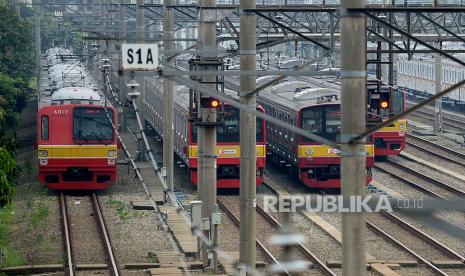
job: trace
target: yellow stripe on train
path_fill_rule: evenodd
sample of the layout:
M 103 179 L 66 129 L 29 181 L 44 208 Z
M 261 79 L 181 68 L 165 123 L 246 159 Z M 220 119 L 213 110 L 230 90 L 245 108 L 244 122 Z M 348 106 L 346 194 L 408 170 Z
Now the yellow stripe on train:
M 396 120 L 394 123 L 388 126 L 386 126 L 377 131 L 378 132 L 401 132 L 405 133 L 407 130 L 408 122 L 407 124 L 407 119 L 399 119 L 401 120 Z
M 38 157 L 41 158 L 117 158 L 117 145 L 38 145 Z
M 298 157 L 300 158 L 311 157 L 340 157 L 340 150 L 331 147 L 326 145 L 308 145 L 304 146 L 299 146 L 298 149 Z M 367 145 L 365 146 L 366 148 L 367 156 L 374 156 L 374 145 Z
M 218 158 L 240 158 L 240 146 L 238 145 L 220 145 L 216 147 L 217 153 Z M 266 146 L 264 145 L 257 145 L 256 147 L 257 153 L 257 157 L 265 157 L 266 155 Z M 197 158 L 198 156 L 198 146 L 189 146 L 189 158 Z

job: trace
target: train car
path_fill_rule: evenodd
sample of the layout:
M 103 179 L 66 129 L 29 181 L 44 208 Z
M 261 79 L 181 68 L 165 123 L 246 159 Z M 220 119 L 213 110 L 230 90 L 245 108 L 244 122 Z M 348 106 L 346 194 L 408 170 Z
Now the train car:
M 406 58 L 399 56 L 397 63 L 397 86 L 406 93 L 409 99 L 414 100 L 417 98 L 422 99 L 429 98 L 435 94 L 435 83 L 436 79 L 435 68 L 435 59 L 430 57 L 416 57 L 409 60 Z M 443 90 L 464 79 L 465 79 L 465 69 L 458 64 L 452 61 L 444 59 L 442 62 L 441 77 L 441 84 Z M 465 87 L 461 87 L 453 91 L 443 97 L 443 105 L 454 111 L 465 112 Z
M 367 127 L 373 127 L 395 115 L 399 114 L 405 110 L 405 94 L 390 87 L 379 84 L 375 81 L 368 84 L 367 95 Z M 391 155 L 397 155 L 404 150 L 406 145 L 407 119 L 403 118 L 397 120 L 391 124 L 382 128 L 373 134 L 375 149 L 375 157 L 385 157 Z
M 48 89 L 49 93 L 41 93 L 39 101 L 38 122 L 38 149 L 39 169 L 38 180 L 49 189 L 64 190 L 94 190 L 107 188 L 116 182 L 117 137 L 110 120 L 116 125 L 116 112 L 113 107 L 105 105 L 102 95 L 97 91 L 88 87 L 80 87 L 72 86 L 66 87 L 66 83 L 62 83 L 64 87 L 56 90 Z
M 306 130 L 317 135 L 333 141 L 339 140 L 339 136 L 341 123 L 340 118 L 340 91 L 321 87 L 304 81 L 293 81 L 285 80 L 270 89 L 262 91 L 258 98 L 258 102 L 264 107 L 267 114 L 277 119 Z M 274 162 L 283 166 L 289 167 L 292 172 L 296 174 L 302 183 L 311 188 L 340 188 L 340 151 L 329 146 L 318 143 L 272 123 L 267 123 L 267 147 L 271 153 Z M 371 169 L 374 163 L 374 147 L 372 142 L 367 142 L 366 149 L 367 153 L 366 164 L 366 184 L 372 180 Z
M 240 149 L 239 142 L 239 110 L 236 109 L 224 103 L 222 107 L 218 111 L 223 113 L 223 124 L 217 127 L 217 188 L 222 189 L 239 188 Z M 189 170 L 191 181 L 194 185 L 197 185 L 198 154 L 197 137 L 197 128 L 189 118 L 189 92 L 187 88 L 183 86 L 176 86 L 177 91 L 175 99 L 174 134 L 174 151 L 187 166 Z M 161 137 L 163 134 L 163 83 L 154 79 L 146 80 L 146 91 L 153 91 L 145 94 L 144 102 L 143 106 L 147 121 Z M 265 131 L 265 121 L 257 118 L 257 160 L 256 164 L 257 178 L 256 182 L 257 186 L 263 183 L 263 171 L 266 164 Z M 234 97 L 236 93 L 227 90 L 226 93 Z M 264 111 L 262 107 L 257 106 L 257 110 Z
M 369 80 L 367 86 L 367 127 L 372 127 L 405 110 L 405 96 L 402 92 L 383 85 L 374 80 Z M 382 128 L 373 134 L 373 140 L 375 148 L 375 157 L 383 157 L 391 155 L 397 155 L 404 150 L 406 145 L 407 119 L 402 118 L 389 125 Z M 305 78 L 301 80 L 318 87 L 322 87 L 339 91 L 340 89 L 340 79 L 333 77 L 326 76 L 324 77 Z

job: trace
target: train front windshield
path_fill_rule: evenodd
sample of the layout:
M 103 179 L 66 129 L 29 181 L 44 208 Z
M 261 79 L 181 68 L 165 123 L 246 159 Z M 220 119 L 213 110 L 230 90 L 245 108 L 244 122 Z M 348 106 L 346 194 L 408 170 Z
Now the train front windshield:
M 84 143 L 84 144 L 95 143 L 109 143 L 113 142 L 114 138 L 114 133 L 112 125 L 108 118 L 104 109 L 102 108 L 90 108 L 80 107 L 74 109 L 73 116 L 73 134 L 74 142 L 79 144 Z M 108 110 L 111 119 L 113 118 L 113 114 L 112 110 Z
M 340 109 L 339 105 L 327 105 L 325 106 L 320 106 L 316 107 L 308 108 L 302 111 L 302 128 L 312 133 L 325 138 L 332 141 L 337 141 L 339 137 L 341 128 L 341 122 Z M 305 137 L 300 138 L 304 141 L 312 142 L 311 140 Z
M 218 126 L 217 127 L 217 142 L 239 142 L 240 138 L 240 111 L 235 108 L 228 106 L 224 108 L 223 124 Z M 258 118 L 257 118 L 256 122 L 257 130 L 257 137 L 256 135 L 257 142 L 264 142 L 263 131 L 263 120 Z M 197 142 L 197 128 L 198 127 L 194 126 L 192 140 L 194 143 Z

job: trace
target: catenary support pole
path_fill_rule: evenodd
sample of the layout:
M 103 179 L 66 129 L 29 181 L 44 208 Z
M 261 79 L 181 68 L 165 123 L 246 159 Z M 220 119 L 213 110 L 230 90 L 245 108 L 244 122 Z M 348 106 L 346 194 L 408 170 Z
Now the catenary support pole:
M 164 87 L 164 99 L 163 143 L 163 165 L 165 168 L 167 185 L 172 192 L 173 190 L 173 168 L 174 164 L 173 157 L 173 143 L 174 123 L 173 119 L 174 115 L 174 82 L 168 79 L 163 79 Z M 170 64 L 170 66 L 174 66 L 174 61 L 169 60 L 170 54 L 175 49 L 174 44 L 174 11 L 172 7 L 168 7 L 174 5 L 174 0 L 164 0 L 164 11 L 163 34 L 164 42 L 163 40 L 164 52 L 164 62 Z
M 119 5 L 119 30 L 120 46 L 121 50 L 122 44 L 126 42 L 126 0 L 120 0 Z M 122 69 L 122 56 L 120 56 L 119 65 L 119 69 L 122 73 L 119 79 L 119 97 L 124 103 L 124 99 L 126 99 L 126 92 L 125 77 L 124 72 Z M 122 112 L 120 118 L 120 122 L 121 130 L 124 131 L 126 130 L 127 116 L 126 106 L 124 106 L 120 108 Z
M 240 222 L 240 264 L 246 266 L 247 270 L 255 267 L 256 255 L 255 257 L 256 247 L 255 241 L 256 231 L 256 213 L 255 209 L 256 205 L 256 116 L 240 110 Z M 240 71 L 256 71 L 256 14 L 242 11 L 240 17 L 240 28 L 241 30 L 239 39 L 240 47 Z M 254 107 L 256 106 L 256 94 L 252 92 L 256 87 L 256 76 L 240 76 L 240 89 L 239 94 L 241 103 Z M 256 0 L 240 0 L 240 9 L 252 9 L 256 7 Z
M 16 0 L 15 3 L 15 10 L 18 17 L 21 17 L 21 9 L 20 0 Z
M 435 93 L 438 93 L 442 91 L 442 57 L 439 53 L 435 53 Z M 435 114 L 434 129 L 434 133 L 441 133 L 443 128 L 442 121 L 442 97 L 435 101 Z M 439 42 L 439 49 L 442 49 L 442 46 Z
M 37 84 L 36 82 L 37 87 L 37 91 L 40 91 L 40 72 L 41 50 L 41 22 L 42 8 L 42 4 L 41 0 L 37 0 L 36 4 L 35 25 L 35 41 L 36 63 L 36 68 Z
M 365 139 L 353 144 L 346 143 L 352 138 L 364 132 L 366 127 L 366 119 L 365 115 L 366 109 L 366 42 L 365 19 L 362 13 L 350 12 L 347 8 L 364 8 L 365 0 L 343 0 L 340 11 L 341 19 L 341 83 L 342 93 L 341 116 L 342 120 L 341 137 L 342 146 L 341 153 L 341 168 L 342 194 L 347 201 L 349 196 L 361 196 L 365 194 L 366 165 L 366 158 Z M 342 213 L 343 262 L 343 276 L 366 275 L 365 234 L 366 230 L 365 213 Z
M 202 207 L 202 217 L 211 221 L 211 216 L 214 210 L 214 205 L 216 204 L 217 190 L 216 184 L 217 178 L 217 174 L 216 169 L 217 165 L 216 160 L 216 128 L 215 124 L 217 119 L 216 109 L 212 108 L 201 108 L 203 134 L 203 141 L 198 141 L 203 144 L 203 151 L 198 153 L 199 157 L 203 159 L 201 170 L 203 170 L 202 199 L 204 203 Z M 216 7 L 216 0 L 203 0 L 201 9 L 200 17 L 202 28 L 202 40 L 203 50 L 212 54 L 203 54 L 203 58 L 216 58 L 216 13 L 208 9 L 202 9 L 204 7 Z M 203 81 L 208 83 L 211 87 L 216 89 L 216 76 L 204 76 Z M 202 256 L 204 267 L 209 266 L 208 253 L 207 248 L 202 249 Z M 211 237 L 209 231 L 205 231 L 206 235 Z
M 136 5 L 136 39 L 137 43 L 145 43 L 145 37 L 144 14 L 144 0 L 137 0 Z M 140 94 L 137 98 L 137 105 L 141 111 L 140 113 L 142 125 L 145 129 L 145 120 L 144 109 L 143 100 L 145 97 L 145 82 L 143 76 L 136 76 L 136 81 L 139 85 L 139 90 Z M 143 159 L 145 155 L 145 146 L 141 146 L 139 149 L 141 158 Z

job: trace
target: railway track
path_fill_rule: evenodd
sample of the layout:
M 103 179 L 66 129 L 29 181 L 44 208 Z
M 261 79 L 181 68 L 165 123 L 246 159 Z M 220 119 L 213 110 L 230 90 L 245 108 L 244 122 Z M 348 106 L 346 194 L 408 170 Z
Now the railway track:
M 438 158 L 451 163 L 456 164 L 460 166 L 465 167 L 465 154 L 457 151 L 435 143 L 413 134 L 407 134 L 408 139 L 407 140 L 407 144 L 415 148 L 426 152 Z
M 377 213 L 369 214 L 367 221 L 367 227 L 373 232 L 381 237 L 385 240 L 399 248 L 414 258 L 427 269 L 438 275 L 449 275 L 436 265 L 432 260 L 465 262 L 465 258 L 461 255 L 419 229 L 393 213 Z M 268 186 L 275 194 L 281 194 L 276 189 L 268 185 Z M 424 256 L 427 251 L 429 256 Z
M 88 198 L 93 207 L 95 222 L 99 230 L 99 235 L 101 243 L 106 255 L 106 259 L 109 264 L 108 269 L 113 276 L 119 276 L 120 274 L 107 229 L 106 227 L 99 200 L 96 194 L 92 193 Z M 60 192 L 60 207 L 62 219 L 63 235 L 66 255 L 67 267 L 67 274 L 71 276 L 76 275 L 76 272 L 78 264 L 75 257 L 78 253 L 74 246 L 80 241 L 73 241 L 71 233 L 73 224 L 70 223 L 70 218 L 67 206 L 67 196 Z
M 429 195 L 436 198 L 445 199 L 460 196 L 465 196 L 465 191 L 462 190 L 441 181 L 436 180 L 403 164 L 388 160 L 382 163 L 375 164 L 375 168 L 408 185 Z
M 463 132 L 465 131 L 465 123 L 462 119 L 457 119 L 460 115 L 458 114 L 455 119 L 453 116 L 452 116 L 447 112 L 443 112 L 442 115 L 443 121 L 443 125 L 451 128 L 458 131 Z M 423 108 L 415 111 L 412 115 L 420 117 L 428 120 L 434 123 L 435 116 L 433 107 L 425 107 Z M 414 105 L 408 104 L 408 108 L 412 107 Z
M 334 276 L 336 275 L 331 269 L 312 252 L 304 245 L 300 243 L 297 247 L 297 249 L 308 261 L 312 262 L 315 267 L 324 275 L 329 275 Z M 263 208 L 257 204 L 256 209 L 257 213 L 261 218 L 268 222 L 276 231 L 283 227 L 279 222 L 279 221 L 263 210 Z M 231 218 L 238 228 L 240 224 L 239 218 L 233 214 L 227 204 L 219 197 L 217 201 L 220 208 L 225 212 L 227 216 Z M 272 255 L 271 250 L 267 249 L 263 242 L 257 238 L 256 242 L 258 246 L 265 254 L 266 258 L 270 261 L 274 263 L 279 263 L 278 259 Z M 285 272 L 284 275 L 292 275 L 288 272 Z

